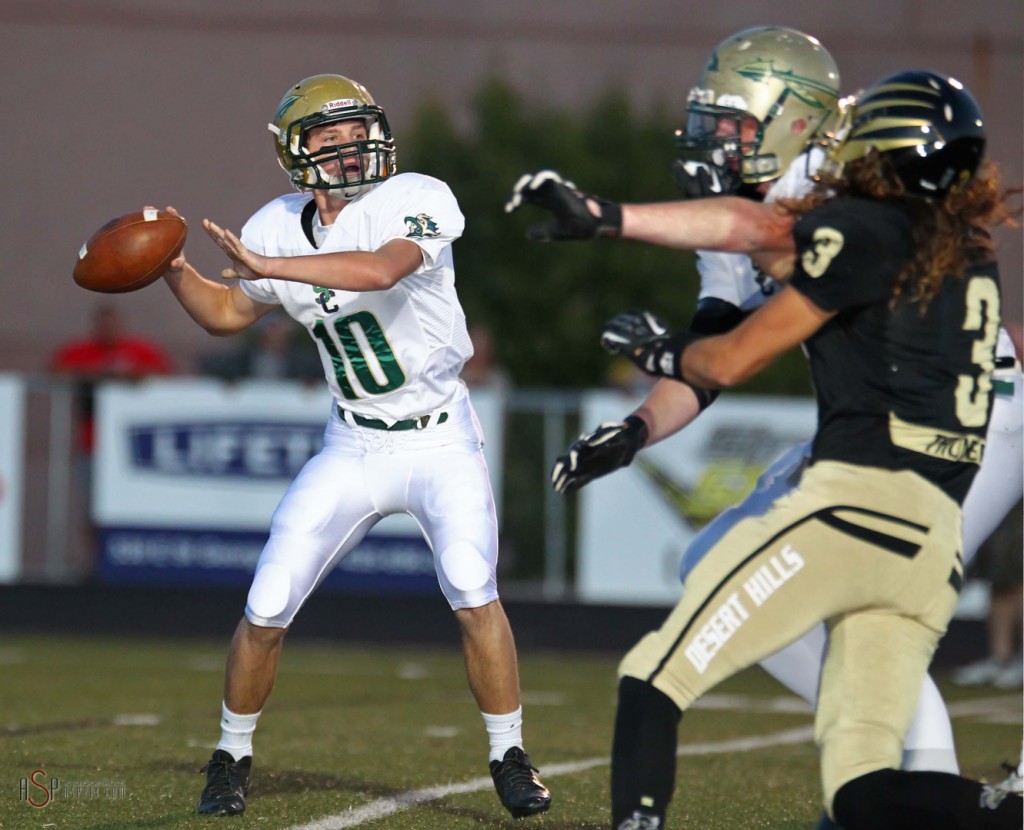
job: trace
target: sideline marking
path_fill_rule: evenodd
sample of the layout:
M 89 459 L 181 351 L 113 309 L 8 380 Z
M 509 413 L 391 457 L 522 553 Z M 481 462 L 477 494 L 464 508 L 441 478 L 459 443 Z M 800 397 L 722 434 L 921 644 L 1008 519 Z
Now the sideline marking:
M 493 788 L 493 781 L 489 776 L 471 779 L 465 782 L 408 791 L 386 798 L 381 798 L 343 813 L 324 817 L 305 824 L 291 826 L 287 830 L 342 830 L 386 817 L 418 805 L 452 795 L 476 792 Z M 750 751 L 763 748 L 809 742 L 813 739 L 813 726 L 803 726 L 763 736 L 742 738 L 722 742 L 690 744 L 679 746 L 676 753 L 678 757 L 697 755 Z M 609 757 L 601 757 L 557 764 L 545 764 L 543 774 L 545 779 L 584 771 L 611 763 Z

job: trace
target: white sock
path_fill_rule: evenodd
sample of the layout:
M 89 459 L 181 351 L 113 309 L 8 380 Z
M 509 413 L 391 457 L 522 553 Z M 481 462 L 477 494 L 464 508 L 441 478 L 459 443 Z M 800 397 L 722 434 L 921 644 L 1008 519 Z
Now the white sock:
M 514 711 L 506 714 L 496 715 L 480 712 L 484 721 L 490 744 L 489 761 L 502 761 L 508 749 L 514 746 L 522 747 L 522 710 L 521 706 Z
M 222 702 L 221 737 L 216 749 L 227 751 L 237 761 L 253 754 L 252 738 L 260 713 L 240 715 L 232 712 Z
M 932 678 L 926 675 L 914 718 L 905 736 L 901 769 L 908 771 L 922 770 L 947 772 L 954 774 L 959 773 L 950 718 L 944 702 Z

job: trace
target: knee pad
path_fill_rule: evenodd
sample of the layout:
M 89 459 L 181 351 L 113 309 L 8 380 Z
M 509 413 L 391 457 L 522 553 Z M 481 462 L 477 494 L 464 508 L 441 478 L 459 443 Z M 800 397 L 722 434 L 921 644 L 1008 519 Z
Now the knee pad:
M 268 563 L 258 567 L 248 594 L 246 616 L 256 625 L 267 625 L 285 611 L 289 604 L 291 584 L 291 574 L 285 566 L 275 563 Z
M 439 568 L 446 582 L 453 588 L 462 593 L 473 593 L 483 588 L 492 577 L 491 567 L 475 546 L 468 542 L 457 542 L 441 552 L 438 558 Z

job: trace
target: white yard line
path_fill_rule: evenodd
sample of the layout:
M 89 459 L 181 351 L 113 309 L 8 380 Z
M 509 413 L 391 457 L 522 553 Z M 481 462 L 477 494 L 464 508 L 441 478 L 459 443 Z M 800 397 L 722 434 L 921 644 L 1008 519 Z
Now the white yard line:
M 309 823 L 291 826 L 288 830 L 344 830 L 392 815 L 418 805 L 453 795 L 492 789 L 493 783 L 489 776 L 471 779 L 467 781 L 404 792 L 391 797 L 379 799 L 336 815 L 327 816 Z M 770 747 L 808 742 L 813 739 L 813 727 L 809 725 L 762 736 L 735 739 L 721 742 L 683 745 L 678 748 L 677 755 L 682 756 L 745 752 Z M 545 780 L 559 776 L 581 772 L 611 763 L 608 756 L 577 761 L 542 765 Z
M 1011 697 L 1008 693 L 1003 695 L 985 698 L 980 698 L 953 703 L 947 703 L 947 710 L 951 718 L 966 717 L 1000 714 L 1015 715 L 1019 720 L 1021 717 L 1021 703 L 1019 697 Z
M 345 830 L 404 811 L 418 805 L 454 795 L 489 790 L 494 786 L 490 776 L 400 793 L 391 797 L 378 799 L 339 814 L 327 816 L 309 823 L 291 826 L 286 830 Z M 677 752 L 678 757 L 753 751 L 770 747 L 803 743 L 813 740 L 813 726 L 809 725 L 761 736 L 742 738 L 722 742 L 680 745 Z M 965 701 L 948 706 L 951 717 L 1006 715 L 1010 708 L 1019 721 L 1019 705 L 1014 697 L 1004 696 Z M 581 772 L 611 763 L 607 756 L 582 760 L 543 765 L 543 778 L 548 779 Z M 703 703 L 706 709 L 750 709 L 752 700 L 742 696 L 709 696 Z M 779 698 L 757 702 L 762 711 L 811 712 L 810 707 L 797 699 Z

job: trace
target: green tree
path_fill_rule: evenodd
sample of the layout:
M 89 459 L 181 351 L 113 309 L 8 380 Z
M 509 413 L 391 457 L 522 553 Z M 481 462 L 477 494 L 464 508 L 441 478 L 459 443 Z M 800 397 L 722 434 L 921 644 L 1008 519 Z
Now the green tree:
M 410 129 L 399 137 L 399 167 L 436 176 L 450 184 L 466 217 L 466 231 L 454 247 L 459 293 L 470 323 L 484 323 L 495 333 L 497 355 L 518 387 L 582 388 L 605 386 L 613 360 L 597 345 L 601 327 L 614 313 L 631 308 L 651 308 L 674 326 L 687 326 L 695 308 L 699 285 L 693 254 L 619 240 L 538 244 L 524 239 L 526 225 L 544 218 L 540 211 L 525 209 L 510 217 L 502 208 L 515 182 L 523 173 L 551 167 L 572 179 L 584 190 L 618 201 L 656 201 L 679 197 L 668 169 L 674 153 L 673 134 L 682 114 L 659 107 L 640 113 L 626 93 L 612 89 L 581 115 L 572 115 L 529 101 L 498 78 L 483 81 L 473 101 L 469 131 L 459 132 L 445 106 L 434 100 L 422 104 Z M 542 414 L 515 411 L 508 413 L 504 473 L 504 527 L 501 562 L 504 573 L 520 580 L 535 579 L 543 572 L 546 534 L 542 521 L 547 474 L 554 459 L 545 457 Z M 741 391 L 806 395 L 810 389 L 806 361 L 795 351 L 743 387 Z M 580 430 L 594 427 L 571 417 L 566 423 L 565 446 Z M 574 506 L 567 517 L 572 538 L 576 519 Z
M 597 344 L 602 324 L 615 313 L 630 308 L 651 308 L 675 327 L 685 326 L 693 315 L 699 284 L 692 254 L 621 240 L 537 244 L 524 238 L 525 226 L 545 217 L 529 207 L 509 217 L 502 209 L 515 181 L 524 173 L 552 167 L 573 180 L 584 190 L 618 201 L 657 201 L 679 196 L 668 170 L 674 151 L 672 137 L 680 116 L 659 105 L 640 113 L 626 92 L 614 89 L 599 97 L 583 115 L 571 115 L 528 100 L 498 77 L 483 80 L 474 98 L 468 135 L 457 130 L 448 111 L 437 101 L 426 101 L 415 115 L 411 130 L 399 137 L 399 167 L 436 176 L 450 184 L 466 217 L 466 231 L 454 248 L 460 296 L 471 323 L 484 323 L 496 333 L 497 356 L 519 387 L 585 388 L 604 385 L 612 360 Z M 758 379 L 751 391 L 798 394 L 808 391 L 806 367 L 797 355 L 796 361 L 782 361 L 775 371 Z

